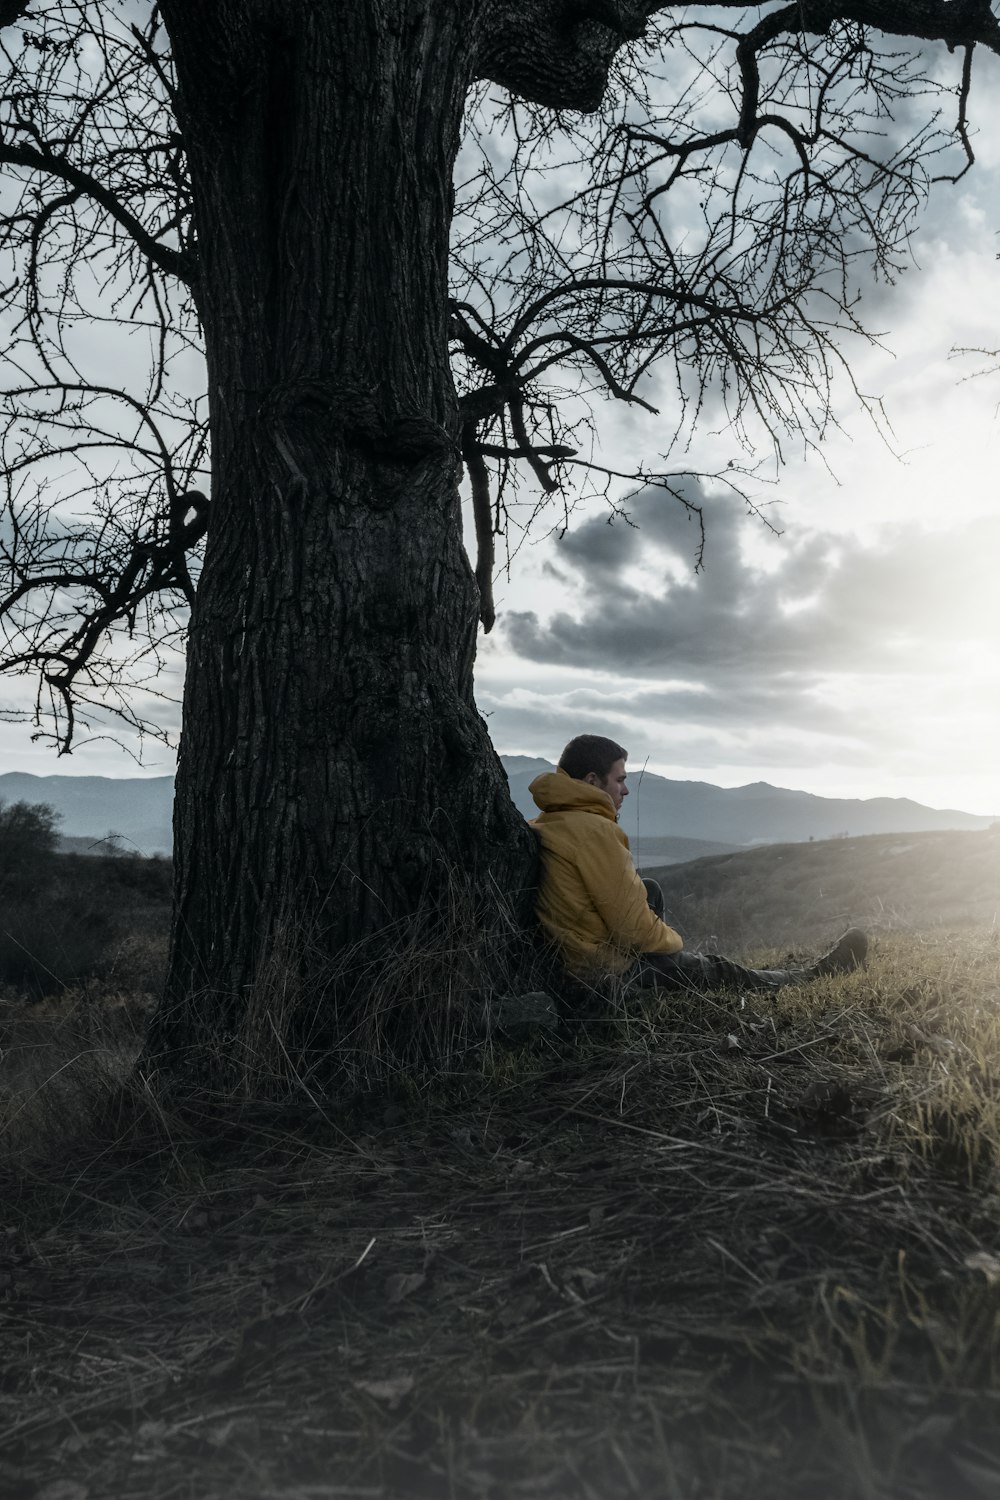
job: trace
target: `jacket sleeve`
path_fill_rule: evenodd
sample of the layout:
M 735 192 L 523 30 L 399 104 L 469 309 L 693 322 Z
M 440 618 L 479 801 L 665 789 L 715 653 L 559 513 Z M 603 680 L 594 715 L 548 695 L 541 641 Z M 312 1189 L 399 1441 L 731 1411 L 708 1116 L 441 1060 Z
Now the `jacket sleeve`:
M 594 906 L 608 929 L 611 942 L 624 950 L 637 953 L 652 952 L 673 953 L 683 949 L 683 938 L 655 915 L 649 906 L 645 887 L 634 866 L 627 850 L 618 840 L 610 826 L 607 838 L 593 839 L 581 853 L 579 869 Z

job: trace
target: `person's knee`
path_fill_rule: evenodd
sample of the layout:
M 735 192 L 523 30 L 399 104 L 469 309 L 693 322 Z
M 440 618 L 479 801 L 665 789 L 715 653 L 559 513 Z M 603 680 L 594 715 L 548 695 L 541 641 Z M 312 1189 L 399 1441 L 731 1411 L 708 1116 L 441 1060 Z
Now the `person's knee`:
M 697 955 L 692 956 L 684 950 L 671 954 L 649 952 L 639 955 L 637 966 L 637 976 L 642 987 L 689 988 L 693 978 L 699 978 L 701 973 Z
M 655 915 L 663 921 L 664 916 L 665 904 L 662 890 L 657 881 L 651 879 L 643 878 L 643 884 L 645 888 L 648 905 Z

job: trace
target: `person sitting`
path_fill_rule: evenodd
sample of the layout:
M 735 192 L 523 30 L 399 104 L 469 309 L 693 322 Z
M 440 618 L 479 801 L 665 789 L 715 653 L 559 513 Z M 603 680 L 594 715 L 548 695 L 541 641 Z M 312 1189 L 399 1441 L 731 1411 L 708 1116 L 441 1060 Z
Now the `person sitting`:
M 664 988 L 770 990 L 853 969 L 864 963 L 868 938 L 854 927 L 826 955 L 802 969 L 751 969 L 726 957 L 689 952 L 681 936 L 664 921 L 663 895 L 655 881 L 641 879 L 632 861 L 628 839 L 616 820 L 627 792 L 626 750 L 608 737 L 583 734 L 570 741 L 561 754 L 557 770 L 534 778 L 529 789 L 540 813 L 531 823 L 541 844 L 541 879 L 536 911 L 541 928 L 555 944 L 569 973 L 584 979 L 608 972 Z

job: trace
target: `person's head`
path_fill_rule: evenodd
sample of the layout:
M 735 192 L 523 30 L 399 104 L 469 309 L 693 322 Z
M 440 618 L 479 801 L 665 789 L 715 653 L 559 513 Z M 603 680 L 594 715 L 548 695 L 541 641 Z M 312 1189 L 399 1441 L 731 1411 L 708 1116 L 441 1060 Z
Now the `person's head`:
M 628 751 L 609 738 L 595 735 L 580 735 L 571 740 L 563 750 L 558 763 L 559 768 L 572 777 L 599 788 L 610 797 L 617 813 L 628 793 L 625 763 Z

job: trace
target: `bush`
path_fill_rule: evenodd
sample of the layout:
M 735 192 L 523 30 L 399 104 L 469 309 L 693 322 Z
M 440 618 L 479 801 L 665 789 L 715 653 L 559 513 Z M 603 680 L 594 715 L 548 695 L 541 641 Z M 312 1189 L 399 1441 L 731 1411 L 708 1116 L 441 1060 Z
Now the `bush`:
M 0 924 L 0 981 L 24 990 L 31 996 L 50 994 L 96 974 L 118 931 L 118 923 L 108 912 L 96 909 L 87 902 L 60 901 L 54 888 L 36 890 L 33 897 L 5 907 Z
M 58 815 L 51 806 L 44 804 L 34 805 L 21 801 L 8 805 L 0 804 L 0 896 L 6 898 L 14 892 L 21 894 L 35 888 L 51 874 L 56 854 Z
M 121 853 L 93 857 L 58 853 L 55 849 L 55 816 L 50 809 L 19 806 L 0 810 L 0 985 L 14 986 L 31 998 L 52 994 L 93 978 L 114 978 L 120 987 L 134 980 L 144 990 L 157 989 L 162 975 L 162 944 L 169 917 L 171 874 L 170 861 L 152 861 Z M 135 940 L 146 955 L 141 962 L 123 961 L 128 939 Z

